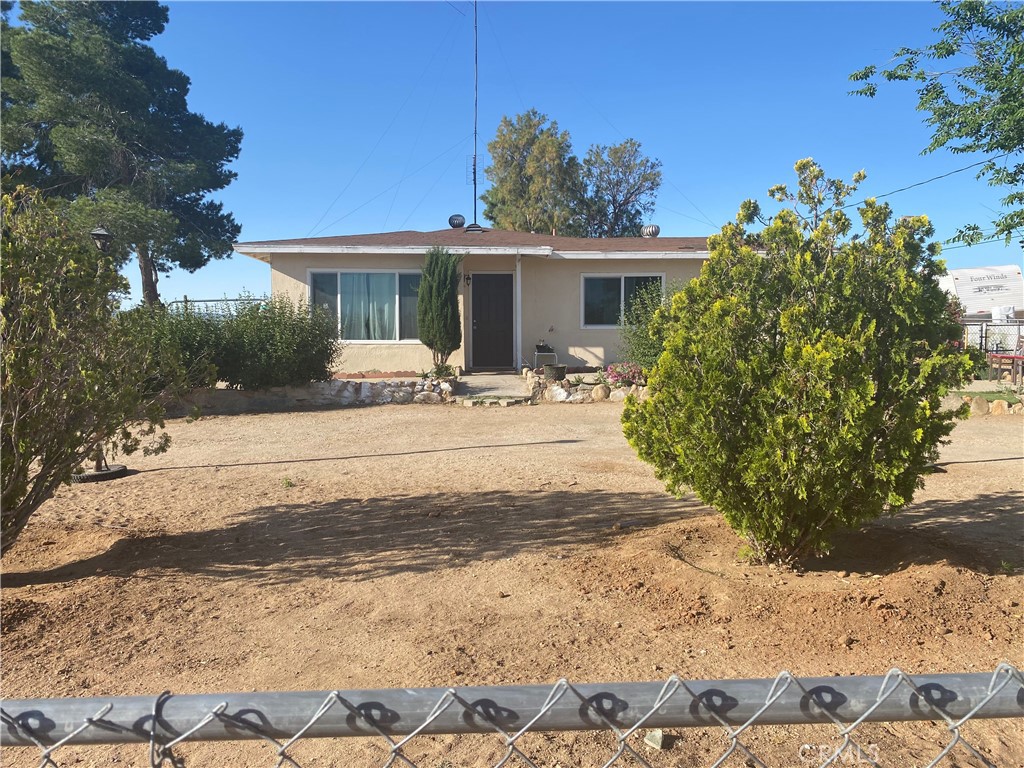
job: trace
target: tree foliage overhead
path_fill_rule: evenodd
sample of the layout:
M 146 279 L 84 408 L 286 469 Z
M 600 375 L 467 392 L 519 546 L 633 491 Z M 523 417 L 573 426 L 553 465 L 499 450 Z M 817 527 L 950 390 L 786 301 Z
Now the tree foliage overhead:
M 645 217 L 649 217 L 654 211 L 656 195 L 661 183 L 661 163 L 642 154 L 640 143 L 633 139 L 628 139 L 620 144 L 612 146 L 591 145 L 581 167 L 581 189 L 576 205 L 575 227 L 579 236 L 594 237 L 638 236 Z
M 487 146 L 493 163 L 484 170 L 492 185 L 480 198 L 485 203 L 484 216 L 499 229 L 590 237 L 639 236 L 644 216 L 651 214 L 661 181 L 660 161 L 650 159 L 642 153 L 640 143 L 631 138 L 615 146 L 591 145 L 582 163 L 573 153 L 570 135 L 536 110 L 532 109 L 512 119 L 503 116 L 495 138 Z
M 170 438 L 162 431 L 162 393 L 182 390 L 185 376 L 174 348 L 160 342 L 158 325 L 147 307 L 123 314 L 117 308 L 128 287 L 111 257 L 100 253 L 83 232 L 42 201 L 39 195 L 20 188 L 2 198 L 3 269 L 0 278 L 0 328 L 3 362 L 0 378 L 0 439 L 2 491 L 0 510 L 2 551 L 7 551 L 36 509 L 100 446 L 109 454 L 165 451 Z
M 418 291 L 417 304 L 418 333 L 420 341 L 431 350 L 435 373 L 440 373 L 451 354 L 461 347 L 462 335 L 458 301 L 459 281 L 461 277 L 460 268 L 463 257 L 450 253 L 446 248 L 434 247 L 427 251 Z
M 852 74 L 850 79 L 866 84 L 852 93 L 872 97 L 877 93 L 879 77 L 887 81 L 907 81 L 917 84 L 918 110 L 929 114 L 925 122 L 935 130 L 925 153 L 944 147 L 955 153 L 983 153 L 989 157 L 978 175 L 988 177 L 989 183 L 1010 190 L 1002 202 L 1009 210 L 995 219 L 995 231 L 987 237 L 1004 238 L 1008 244 L 1014 233 L 1024 234 L 1024 4 L 975 0 L 943 0 L 938 4 L 947 18 L 933 30 L 940 36 L 936 42 L 919 48 L 902 48 L 894 53 L 893 61 L 884 69 L 872 64 Z M 974 244 L 986 238 L 979 225 L 969 225 L 960 229 L 954 239 Z
M 793 194 L 782 184 L 769 191 L 776 200 L 792 204 L 755 232 L 747 229 L 761 214 L 755 201 L 744 202 L 738 220 L 708 240 L 711 256 L 698 277 L 673 297 L 670 308 L 657 311 L 654 321 L 666 347 L 648 378 L 651 398 L 628 401 L 623 417 L 626 437 L 672 493 L 692 489 L 704 502 L 717 508 L 759 559 L 789 561 L 827 550 L 831 534 L 839 527 L 853 527 L 909 504 L 942 439 L 951 431 L 955 412 L 941 410 L 940 399 L 948 386 L 959 384 L 970 369 L 970 360 L 955 348 L 961 332 L 935 279 L 944 270 L 936 244 L 925 244 L 934 231 L 925 216 L 893 218 L 890 208 L 869 198 L 860 209 L 863 231 L 852 236 L 853 222 L 840 210 L 864 175 L 859 173 L 852 184 L 830 179 L 810 158 L 796 163 L 800 186 Z
M 228 185 L 236 175 L 226 166 L 239 155 L 242 130 L 212 123 L 188 109 L 189 77 L 170 67 L 146 42 L 162 32 L 168 19 L 167 8 L 154 2 L 25 2 L 18 3 L 21 25 L 9 23 L 10 3 L 4 4 L 2 102 L 4 133 L 2 156 L 5 183 L 34 185 L 47 195 L 74 199 L 76 216 L 92 228 L 101 223 L 118 235 L 118 256 L 125 261 L 133 254 L 138 256 L 146 302 L 157 302 L 157 275 L 176 266 L 193 272 L 215 258 L 227 257 L 241 230 L 230 214 L 208 196 Z
M 485 203 L 484 216 L 500 229 L 528 232 L 535 231 L 556 233 L 564 229 L 573 215 L 572 204 L 579 175 L 578 160 L 572 153 L 571 139 L 567 131 L 559 132 L 558 124 L 532 108 L 511 120 L 506 115 L 500 122 L 495 139 L 487 145 L 493 163 L 484 170 L 492 186 L 479 198 Z

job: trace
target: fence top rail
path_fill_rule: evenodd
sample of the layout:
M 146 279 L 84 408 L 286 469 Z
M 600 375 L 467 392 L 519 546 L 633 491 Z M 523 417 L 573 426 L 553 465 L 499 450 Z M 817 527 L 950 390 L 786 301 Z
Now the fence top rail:
M 894 668 L 886 676 L 796 677 L 785 671 L 773 679 L 689 681 L 673 676 L 664 682 L 575 684 L 563 679 L 552 685 L 237 693 L 216 694 L 9 700 L 2 702 L 0 746 L 150 742 L 173 743 L 183 740 L 285 739 L 323 737 L 477 733 L 611 729 L 619 733 L 640 728 L 663 728 L 830 723 L 838 725 L 888 721 L 943 720 L 952 726 L 970 718 L 1024 718 L 1024 677 L 1016 667 L 1003 662 L 991 673 L 910 675 Z
M 961 317 L 958 321 L 961 326 L 975 327 L 976 326 L 990 326 L 996 328 L 1005 327 L 1010 328 L 1024 326 L 1024 318 L 1011 318 L 996 320 L 989 318 L 973 318 Z

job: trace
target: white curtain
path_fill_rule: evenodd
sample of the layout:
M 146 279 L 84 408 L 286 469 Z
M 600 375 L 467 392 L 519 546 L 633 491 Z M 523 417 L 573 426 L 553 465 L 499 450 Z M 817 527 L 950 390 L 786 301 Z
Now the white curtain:
M 344 340 L 396 340 L 396 275 L 392 273 L 342 273 L 340 281 L 341 287 L 341 320 Z

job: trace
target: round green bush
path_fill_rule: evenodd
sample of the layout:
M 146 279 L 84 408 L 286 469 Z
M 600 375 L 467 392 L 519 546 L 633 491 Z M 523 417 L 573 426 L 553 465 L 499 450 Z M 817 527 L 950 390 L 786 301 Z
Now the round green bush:
M 868 199 L 860 210 L 864 228 L 856 237 L 842 207 L 856 186 L 828 179 L 810 159 L 796 164 L 801 188 L 794 196 L 782 185 L 770 191 L 777 201 L 800 202 L 804 208 L 783 209 L 758 233 L 745 228 L 761 215 L 757 203 L 745 202 L 738 220 L 708 240 L 711 256 L 699 276 L 654 317 L 666 347 L 648 378 L 650 399 L 628 401 L 622 418 L 627 439 L 673 493 L 692 489 L 706 503 L 715 507 L 748 543 L 754 559 L 790 561 L 828 550 L 831 535 L 840 527 L 853 527 L 907 505 L 957 415 L 940 407 L 941 395 L 971 372 L 971 360 L 955 347 L 961 332 L 935 279 L 943 270 L 936 244 L 924 244 L 933 231 L 926 217 L 906 217 L 893 222 L 889 208 Z

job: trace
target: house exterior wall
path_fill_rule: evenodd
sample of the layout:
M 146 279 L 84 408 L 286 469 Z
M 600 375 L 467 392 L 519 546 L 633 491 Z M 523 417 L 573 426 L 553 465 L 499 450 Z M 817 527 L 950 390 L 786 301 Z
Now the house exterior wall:
M 272 257 L 271 291 L 275 295 L 284 294 L 296 301 L 309 298 L 309 271 L 328 270 L 422 270 L 424 258 L 416 255 L 316 254 L 304 254 L 300 256 L 276 255 Z M 364 341 L 345 341 L 340 360 L 336 365 L 336 370 L 347 372 L 418 372 L 431 370 L 433 363 L 430 350 L 421 343 L 413 341 L 370 342 Z M 465 344 L 448 359 L 451 365 L 465 367 Z M 462 309 L 464 284 L 460 288 L 460 313 L 465 316 Z
M 517 365 L 534 365 L 535 345 L 544 340 L 554 348 L 561 363 L 571 366 L 601 366 L 619 360 L 620 332 L 613 328 L 582 328 L 582 276 L 649 274 L 663 276 L 666 285 L 690 280 L 698 275 L 703 261 L 698 259 L 567 259 L 524 256 L 520 258 L 522 334 L 519 349 L 511 351 Z M 308 272 L 320 270 L 420 270 L 423 264 L 422 255 L 346 254 L 298 254 L 272 256 L 271 291 L 296 299 L 309 297 Z M 346 372 L 399 371 L 424 371 L 432 366 L 431 354 L 424 345 L 415 341 L 372 342 L 346 341 L 338 369 Z M 472 288 L 462 280 L 459 294 L 460 312 L 463 319 L 463 345 L 450 359 L 450 364 L 468 369 L 473 365 Z M 468 276 L 484 273 L 516 273 L 516 257 L 512 255 L 470 255 L 464 258 L 463 273 Z
M 522 355 L 527 364 L 533 366 L 535 346 L 544 340 L 557 352 L 559 363 L 571 366 L 602 366 L 619 360 L 620 332 L 616 329 L 583 328 L 581 314 L 582 290 L 581 276 L 655 274 L 664 276 L 665 284 L 688 281 L 699 275 L 702 260 L 631 259 L 627 260 L 592 260 L 523 258 L 523 307 Z

